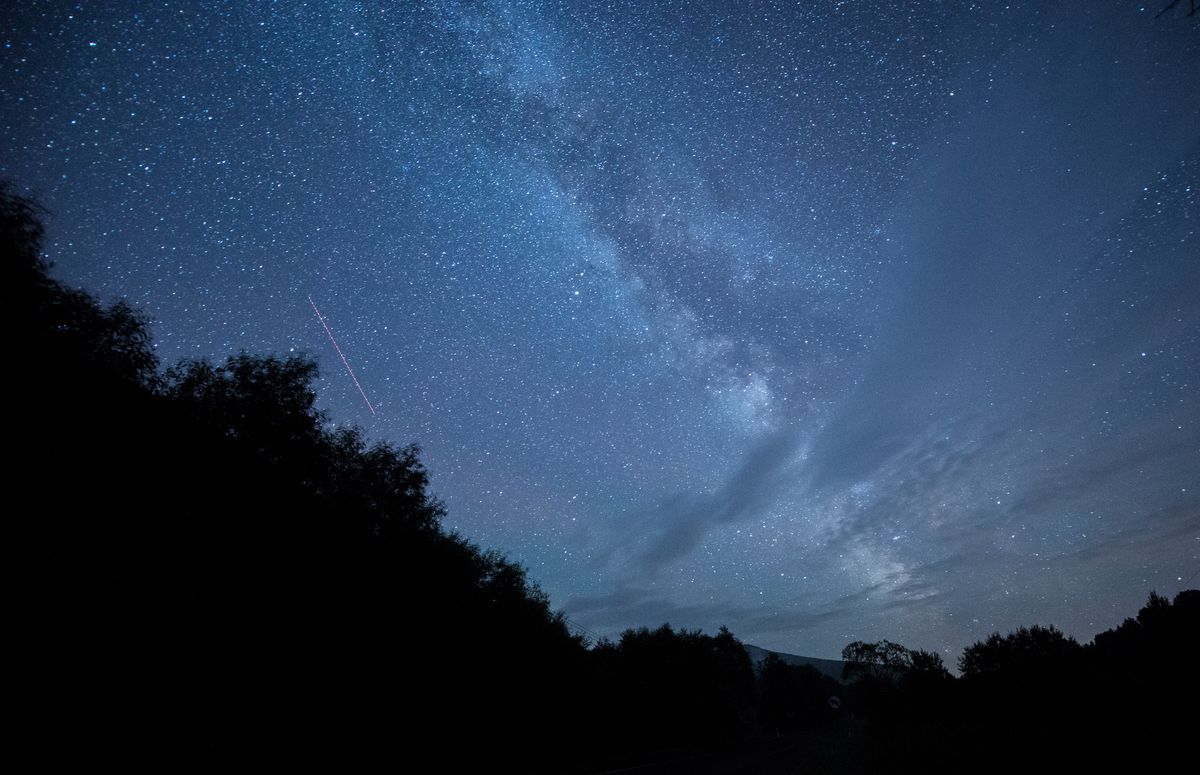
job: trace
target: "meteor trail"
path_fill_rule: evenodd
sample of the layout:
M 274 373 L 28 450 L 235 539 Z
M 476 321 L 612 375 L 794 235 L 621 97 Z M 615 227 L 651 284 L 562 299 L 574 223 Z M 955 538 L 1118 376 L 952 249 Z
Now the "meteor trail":
M 369 400 L 360 383 L 337 342 L 330 328 L 315 304 L 310 293 L 308 299 L 318 319 L 324 328 L 328 336 L 340 357 L 347 371 L 371 413 L 376 417 L 376 411 Z

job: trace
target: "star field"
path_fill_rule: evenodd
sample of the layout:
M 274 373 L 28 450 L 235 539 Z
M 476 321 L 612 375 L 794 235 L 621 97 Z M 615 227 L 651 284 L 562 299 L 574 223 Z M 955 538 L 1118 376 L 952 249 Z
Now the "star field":
M 0 27 L 0 172 L 49 208 L 47 253 L 61 279 L 148 311 L 161 358 L 220 357 L 238 351 L 312 354 L 322 362 L 319 395 L 333 422 L 360 424 L 373 438 L 419 443 L 452 528 L 521 562 L 575 624 L 602 635 L 642 624 L 731 629 L 745 641 L 780 650 L 834 657 L 848 640 L 885 638 L 952 654 L 995 629 L 1050 622 L 1085 640 L 1138 606 L 1151 588 L 1170 595 L 1200 568 L 1200 43 L 1196 20 L 1135 3 L 889 3 L 259 2 L 23 3 Z M 306 299 L 313 295 L 379 414 L 369 413 Z

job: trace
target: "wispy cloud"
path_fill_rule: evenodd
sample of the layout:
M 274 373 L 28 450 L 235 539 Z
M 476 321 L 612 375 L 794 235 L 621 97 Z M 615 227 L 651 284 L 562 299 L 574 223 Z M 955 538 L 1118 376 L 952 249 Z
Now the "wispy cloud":
M 689 553 L 701 543 L 706 533 L 714 527 L 745 520 L 759 515 L 789 480 L 789 464 L 794 458 L 802 440 L 794 429 L 787 428 L 773 433 L 757 444 L 747 453 L 736 470 L 714 492 L 701 494 L 680 494 L 658 506 L 647 521 L 656 527 L 648 547 L 636 557 L 635 563 L 640 570 L 652 573 Z

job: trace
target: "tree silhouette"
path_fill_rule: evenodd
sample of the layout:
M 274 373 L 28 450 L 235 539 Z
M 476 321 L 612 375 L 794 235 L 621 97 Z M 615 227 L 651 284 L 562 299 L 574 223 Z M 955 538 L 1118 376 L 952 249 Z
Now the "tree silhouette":
M 946 667 L 940 655 L 936 653 L 922 650 L 910 650 L 910 670 L 915 674 L 940 678 L 949 678 L 950 674 Z
M 316 363 L 305 357 L 236 355 L 219 364 L 189 360 L 159 372 L 146 319 L 126 304 L 107 305 L 52 278 L 41 254 L 41 210 L 0 183 L 0 255 L 6 320 L 20 373 L 10 384 L 10 498 L 0 537 L 0 566 L 7 597 L 5 699 L 15 718 L 6 742 L 19 771 L 139 768 L 588 772 L 692 752 L 757 745 L 758 736 L 804 730 L 810 749 L 819 733 L 831 747 L 865 751 L 876 770 L 956 771 L 979 750 L 998 751 L 988 763 L 1021 767 L 1039 746 L 1066 751 L 1077 769 L 1091 740 L 1104 739 L 1151 760 L 1188 754 L 1200 678 L 1200 590 L 1181 591 L 1172 601 L 1153 593 L 1138 614 L 1083 648 L 1051 626 L 1025 628 L 972 645 L 959 663 L 967 680 L 952 681 L 939 656 L 885 641 L 847 645 L 850 713 L 828 714 L 832 680 L 768 657 L 757 682 L 746 651 L 731 632 L 638 628 L 588 650 L 521 566 L 442 527 L 444 513 L 416 446 L 369 442 L 357 428 L 332 428 L 315 403 Z
M 843 680 L 865 680 L 895 682 L 912 673 L 925 674 L 941 677 L 949 677 L 940 655 L 932 652 L 910 649 L 900 644 L 885 640 L 875 642 L 854 641 L 843 648 L 842 658 L 845 663 L 843 670 Z
M 442 504 L 429 493 L 429 478 L 415 445 L 368 444 L 357 429 L 329 429 L 311 390 L 317 364 L 304 357 L 237 355 L 218 365 L 190 360 L 159 373 L 146 320 L 123 303 L 109 307 L 52 279 L 41 256 L 39 209 L 4 186 L 0 198 L 6 304 L 17 358 L 29 366 L 15 386 L 17 413 L 9 440 L 19 452 L 10 470 L 24 496 L 4 528 L 5 581 L 16 594 L 11 621 L 20 675 L 10 682 L 11 698 L 28 727 L 20 751 L 44 770 L 149 762 L 221 769 L 284 765 L 344 769 L 478 767 L 485 761 L 522 761 L 530 771 L 563 769 L 550 763 L 582 733 L 565 709 L 584 678 L 582 645 L 520 566 L 441 529 Z M 465 728 L 474 745 L 461 745 Z
M 724 627 L 714 637 L 695 631 L 673 629 L 667 623 L 654 630 L 643 628 L 624 631 L 617 643 L 602 641 L 594 650 L 598 668 L 597 695 L 604 709 L 602 723 L 607 737 L 627 741 L 635 750 L 648 751 L 694 747 L 705 748 L 728 745 L 747 738 L 754 730 L 756 686 L 750 659 L 741 643 Z
M 1004 636 L 994 632 L 984 641 L 976 643 L 966 649 L 959 660 L 960 673 L 965 677 L 1012 671 L 1025 671 L 1036 668 L 1044 668 L 1075 654 L 1081 648 L 1074 638 L 1065 635 L 1055 627 L 1035 625 L 1031 627 L 1021 627 Z
M 158 362 L 150 345 L 149 320 L 122 301 L 105 308 L 87 292 L 66 288 L 49 276 L 49 268 L 42 257 L 43 226 L 40 221 L 41 208 L 31 201 L 12 192 L 10 184 L 0 180 L 0 237 L 3 241 L 4 310 L 9 330 L 18 333 L 11 340 L 16 361 L 22 364 L 26 378 L 42 373 L 55 377 L 66 368 L 76 371 L 70 380 L 75 387 L 87 380 L 100 383 L 95 387 L 107 390 L 115 383 L 150 386 L 155 380 Z

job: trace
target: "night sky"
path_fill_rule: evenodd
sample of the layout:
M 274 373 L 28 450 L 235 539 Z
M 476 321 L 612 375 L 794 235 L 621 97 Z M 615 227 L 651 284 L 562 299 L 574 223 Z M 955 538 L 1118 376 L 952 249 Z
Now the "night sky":
M 729 626 L 743 641 L 794 653 L 835 657 L 849 640 L 886 638 L 954 657 L 971 641 L 1024 624 L 1053 623 L 1084 641 L 1136 611 L 1151 589 L 1173 595 L 1200 571 L 1200 19 L 1160 2 L 519 2 L 193 2 L 20 2 L 0 21 L 0 173 L 49 208 L 47 252 L 59 279 L 147 311 L 161 358 L 304 352 L 320 359 L 319 402 L 334 423 L 361 425 L 373 439 L 419 443 L 451 528 L 522 563 L 576 626 L 604 636 L 638 625 Z M 311 293 L 378 414 L 371 414 L 308 302 Z

